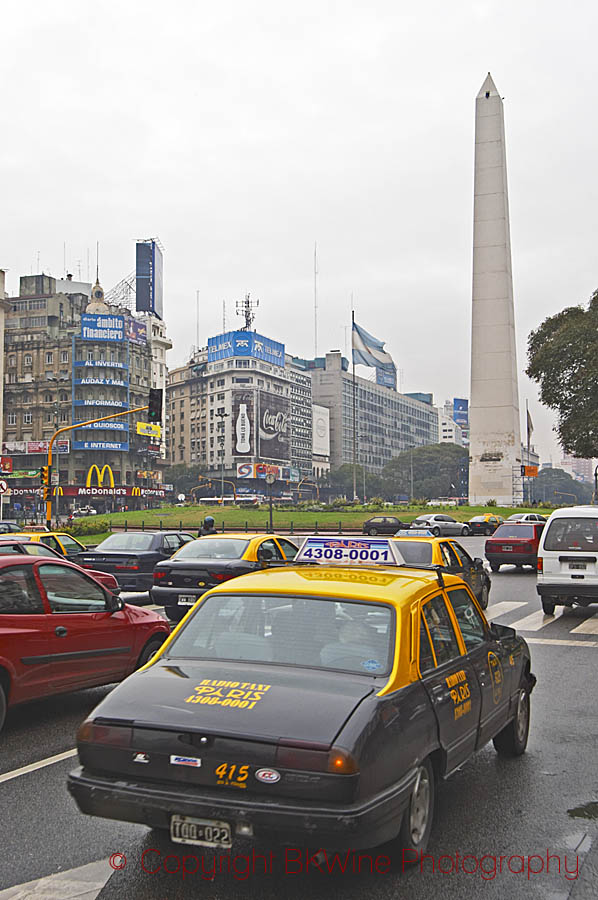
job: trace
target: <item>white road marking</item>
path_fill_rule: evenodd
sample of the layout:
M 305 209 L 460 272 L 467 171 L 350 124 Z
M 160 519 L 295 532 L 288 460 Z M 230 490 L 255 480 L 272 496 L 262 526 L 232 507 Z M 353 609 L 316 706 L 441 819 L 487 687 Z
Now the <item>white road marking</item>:
M 566 646 L 598 647 L 598 641 L 573 640 L 559 639 L 526 638 L 526 642 L 529 644 L 558 645 Z
M 39 769 L 59 762 L 76 755 L 77 751 L 75 748 L 62 753 L 46 758 L 36 762 L 0 775 L 0 783 L 6 782 L 20 776 Z
M 34 880 L 0 891 L 0 900 L 36 900 L 68 900 L 94 900 L 98 895 L 113 873 L 107 859 Z
M 550 616 L 546 615 L 542 610 L 537 610 L 531 614 L 517 621 L 510 623 L 510 627 L 514 628 L 518 631 L 537 631 L 549 624 L 553 623 L 559 617 Z
M 593 616 L 587 619 L 575 628 L 571 630 L 572 634 L 578 633 L 585 634 L 598 634 L 598 614 L 594 614 Z
M 501 616 L 522 606 L 527 605 L 527 601 L 521 601 L 517 602 L 513 601 L 503 601 L 489 606 L 485 611 L 487 619 L 489 616 L 496 617 Z

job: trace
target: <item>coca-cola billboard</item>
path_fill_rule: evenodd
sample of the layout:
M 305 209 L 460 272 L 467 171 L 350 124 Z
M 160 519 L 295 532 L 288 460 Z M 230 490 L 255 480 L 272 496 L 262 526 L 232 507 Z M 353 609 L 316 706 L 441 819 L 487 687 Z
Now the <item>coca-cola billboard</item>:
M 259 458 L 284 462 L 288 462 L 290 458 L 290 443 L 291 433 L 290 398 L 259 390 L 259 445 L 258 452 Z
M 255 452 L 255 395 L 253 391 L 235 390 L 233 394 L 232 450 L 233 456 L 253 456 Z

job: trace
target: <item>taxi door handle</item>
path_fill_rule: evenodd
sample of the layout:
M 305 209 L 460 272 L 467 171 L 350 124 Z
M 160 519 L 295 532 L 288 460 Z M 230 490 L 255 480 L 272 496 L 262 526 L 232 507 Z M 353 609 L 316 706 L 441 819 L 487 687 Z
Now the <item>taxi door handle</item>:
M 55 629 L 55 634 L 59 637 L 66 637 L 67 635 L 67 628 L 63 626 L 57 626 Z

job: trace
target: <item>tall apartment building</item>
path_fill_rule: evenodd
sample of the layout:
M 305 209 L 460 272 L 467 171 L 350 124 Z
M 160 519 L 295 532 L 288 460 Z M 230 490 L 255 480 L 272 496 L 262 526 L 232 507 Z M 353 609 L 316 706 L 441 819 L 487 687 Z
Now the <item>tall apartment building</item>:
M 579 481 L 589 483 L 593 482 L 594 474 L 594 461 L 591 459 L 578 458 L 566 453 L 565 453 L 561 461 L 561 467 L 570 474 L 575 479 Z
M 162 380 L 165 376 L 164 350 L 169 344 L 162 330 L 154 337 L 151 322 L 134 316 L 126 308 L 107 305 L 99 280 L 93 286 L 65 279 L 58 283 L 48 275 L 21 277 L 19 297 L 9 298 L 5 332 L 5 401 L 3 453 L 12 457 L 15 476 L 11 481 L 13 498 L 30 496 L 37 483 L 34 477 L 46 454 L 47 442 L 58 426 L 87 421 L 148 404 L 149 388 L 160 375 L 156 366 L 162 365 Z M 55 445 L 55 467 L 64 496 L 84 497 L 89 470 L 95 463 L 100 472 L 108 465 L 112 472 L 116 494 L 108 494 L 113 480 L 94 496 L 129 496 L 137 483 L 149 489 L 147 478 L 140 479 L 138 471 L 147 471 L 151 459 L 147 438 L 138 435 L 126 416 L 70 431 Z M 153 453 L 159 458 L 160 446 Z M 154 359 L 161 349 L 162 357 Z
M 167 426 L 168 458 L 172 464 L 197 465 L 202 472 L 220 473 L 222 458 L 227 478 L 242 479 L 253 488 L 270 467 L 280 480 L 293 485 L 312 473 L 312 407 L 311 378 L 305 368 L 284 352 L 284 345 L 251 331 L 237 331 L 210 338 L 207 348 L 196 353 L 185 365 L 169 371 L 167 388 Z
M 358 462 L 371 472 L 379 473 L 388 461 L 403 450 L 422 445 L 438 443 L 438 414 L 433 406 L 398 392 L 393 389 L 356 376 L 356 425 Z M 323 358 L 303 362 L 311 376 L 313 402 L 330 410 L 330 464 L 333 469 L 353 461 L 353 381 L 348 362 L 339 351 L 331 351 Z

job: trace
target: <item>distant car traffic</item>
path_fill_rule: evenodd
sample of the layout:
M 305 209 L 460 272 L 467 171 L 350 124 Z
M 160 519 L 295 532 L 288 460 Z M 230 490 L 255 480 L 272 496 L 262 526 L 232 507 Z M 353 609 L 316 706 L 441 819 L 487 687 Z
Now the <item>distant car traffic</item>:
M 23 531 L 16 535 L 28 539 L 33 542 L 40 543 L 45 545 L 59 554 L 73 562 L 79 562 L 79 558 L 82 552 L 87 551 L 85 545 L 70 535 L 64 532 L 34 531 Z
M 506 564 L 512 564 L 520 568 L 526 565 L 536 569 L 540 537 L 545 526 L 545 522 L 511 522 L 507 521 L 501 525 L 485 544 L 485 555 L 493 572 L 498 572 L 501 565 Z
M 468 520 L 468 525 L 472 535 L 483 535 L 488 536 L 494 533 L 498 526 L 505 521 L 502 517 L 491 514 L 484 514 L 486 515 L 475 516 Z
M 540 514 L 534 513 L 517 513 L 513 514 L 506 519 L 507 522 L 539 522 L 546 523 L 548 518 Z
M 283 564 L 293 560 L 298 551 L 297 544 L 280 535 L 231 533 L 199 538 L 181 548 L 172 558 L 157 565 L 154 570 L 151 598 L 153 603 L 162 606 L 171 621 L 180 621 L 201 596 L 213 586 L 261 568 L 269 564 Z
M 14 535 L 0 534 L 0 555 L 29 555 L 39 557 L 46 557 L 64 559 L 63 554 L 41 542 L 34 542 L 31 535 Z M 117 596 L 120 592 L 120 588 L 116 579 L 111 574 L 94 570 L 88 570 L 86 574 L 90 575 L 102 584 L 109 590 Z
M 0 521 L 0 534 L 15 532 L 20 532 L 22 529 L 22 527 L 12 522 L 4 521 Z
M 0 730 L 4 722 L 7 708 L 23 702 L 65 692 L 119 681 L 149 660 L 169 634 L 169 624 L 156 612 L 126 605 L 80 568 L 64 560 L 13 555 L 0 557 Z
M 363 523 L 362 533 L 374 536 L 378 534 L 389 535 L 394 535 L 400 529 L 409 528 L 409 524 L 402 521 L 396 517 L 390 516 L 375 516 Z
M 186 532 L 173 531 L 151 532 L 129 532 L 113 533 L 98 545 L 94 551 L 85 551 L 77 561 L 84 569 L 91 568 L 111 573 L 115 576 L 122 590 L 129 592 L 144 592 L 151 589 L 153 582 L 153 571 L 156 564 L 170 557 L 186 543 L 194 539 L 194 535 Z
M 466 536 L 470 534 L 470 529 L 468 525 L 464 523 L 456 521 L 453 517 L 443 514 L 423 514 L 413 520 L 410 527 L 416 529 L 427 529 L 431 531 L 434 536 L 438 536 L 457 535 Z
M 457 541 L 448 539 L 420 536 L 413 530 L 398 533 L 395 537 L 401 554 L 407 564 L 421 566 L 442 566 L 447 572 L 459 576 L 468 584 L 482 608 L 486 609 L 488 605 L 491 581 L 481 558 L 473 559 Z

